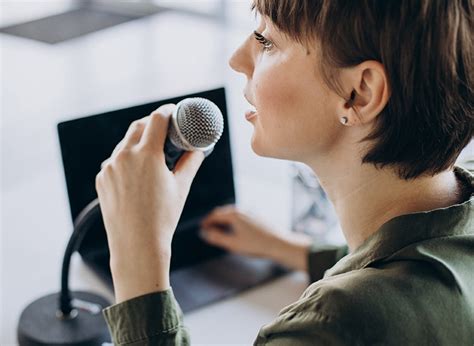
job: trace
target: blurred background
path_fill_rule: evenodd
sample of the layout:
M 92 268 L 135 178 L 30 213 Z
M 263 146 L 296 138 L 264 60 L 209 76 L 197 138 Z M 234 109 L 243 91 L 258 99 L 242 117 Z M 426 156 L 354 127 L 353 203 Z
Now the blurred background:
M 288 162 L 258 157 L 251 150 L 252 125 L 245 121 L 244 113 L 248 106 L 242 94 L 246 79 L 228 68 L 228 61 L 233 51 L 256 26 L 256 19 L 250 11 L 251 0 L 203 0 L 81 1 L 55 0 L 43 1 L 1 0 L 0 14 L 1 134 L 1 184 L 0 281 L 1 345 L 16 344 L 15 330 L 20 312 L 28 302 L 40 296 L 58 290 L 59 284 L 60 260 L 72 228 L 56 127 L 57 122 L 223 86 L 226 87 L 237 202 L 241 207 L 250 210 L 284 233 L 292 227 L 291 213 L 295 211 L 292 193 L 296 188 L 294 167 Z M 258 329 L 255 319 L 263 323 L 270 320 L 284 305 L 298 298 L 306 286 L 304 276 L 298 276 L 273 287 L 283 298 L 276 304 L 253 292 L 247 292 L 239 302 L 239 311 L 247 308 L 254 316 L 254 320 L 232 322 L 234 307 L 231 302 L 219 308 L 222 315 L 228 316 L 230 326 L 239 324 L 240 330 L 222 328 L 230 340 L 245 344 L 251 343 Z M 218 315 L 214 308 L 187 315 L 184 322 L 190 324 L 194 343 L 224 343 L 209 333 L 209 320 Z M 111 293 L 81 262 L 76 254 L 72 261 L 71 284 L 73 289 L 95 290 L 112 299 Z M 460 156 L 460 161 L 474 158 L 473 143 Z M 336 242 L 341 239 L 336 226 L 332 235 Z M 259 303 L 260 309 L 253 309 Z

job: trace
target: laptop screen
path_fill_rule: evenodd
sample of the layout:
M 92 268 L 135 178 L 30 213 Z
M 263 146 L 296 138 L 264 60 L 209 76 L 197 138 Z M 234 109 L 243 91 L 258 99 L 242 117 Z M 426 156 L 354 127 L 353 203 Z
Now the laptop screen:
M 57 126 L 72 219 L 74 220 L 85 206 L 97 197 L 95 186 L 95 177 L 100 170 L 100 164 L 111 155 L 112 151 L 125 134 L 131 122 L 147 115 L 164 103 L 177 103 L 185 97 L 203 97 L 212 101 L 221 109 L 224 119 L 224 130 L 212 153 L 203 162 L 193 182 L 173 239 L 172 269 L 193 264 L 223 253 L 223 251 L 206 244 L 198 237 L 199 223 L 202 217 L 216 206 L 235 202 L 234 182 L 225 94 L 225 88 L 221 88 L 159 101 L 62 122 Z M 79 249 L 85 260 L 93 261 L 108 262 L 108 250 L 102 220 L 97 220 L 97 230 L 87 235 Z

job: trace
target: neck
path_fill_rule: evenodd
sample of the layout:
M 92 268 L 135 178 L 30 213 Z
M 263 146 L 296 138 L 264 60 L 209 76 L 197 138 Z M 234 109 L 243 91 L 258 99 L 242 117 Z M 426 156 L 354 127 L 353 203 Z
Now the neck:
M 333 154 L 326 159 L 319 157 L 313 161 L 306 162 L 318 176 L 321 184 L 335 208 L 346 240 L 351 251 L 360 246 L 370 235 L 374 233 L 386 222 L 399 215 L 445 207 L 457 203 L 460 197 L 460 188 L 453 171 L 445 171 L 434 176 L 425 176 L 407 181 L 398 177 L 393 169 L 389 168 L 377 169 L 371 164 L 361 164 L 360 156 L 349 153 L 352 155 Z

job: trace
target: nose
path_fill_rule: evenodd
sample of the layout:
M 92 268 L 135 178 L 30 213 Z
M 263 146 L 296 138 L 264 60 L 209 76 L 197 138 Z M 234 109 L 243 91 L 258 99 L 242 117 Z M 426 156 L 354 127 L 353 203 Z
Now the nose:
M 229 66 L 234 70 L 241 73 L 245 74 L 248 78 L 252 77 L 254 65 L 252 55 L 249 39 L 245 40 L 235 51 L 231 57 L 229 61 Z

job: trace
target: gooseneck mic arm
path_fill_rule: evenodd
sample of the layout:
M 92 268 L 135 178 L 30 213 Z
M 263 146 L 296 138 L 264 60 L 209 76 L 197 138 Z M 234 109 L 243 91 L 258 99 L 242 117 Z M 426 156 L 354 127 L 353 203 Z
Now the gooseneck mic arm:
M 96 221 L 100 215 L 100 209 L 99 200 L 95 199 L 87 205 L 75 219 L 73 232 L 68 242 L 63 259 L 61 274 L 61 289 L 59 299 L 59 308 L 58 313 L 64 318 L 70 317 L 73 309 L 71 294 L 69 288 L 69 279 L 70 263 L 72 255 L 80 246 L 83 240 L 94 221 Z

